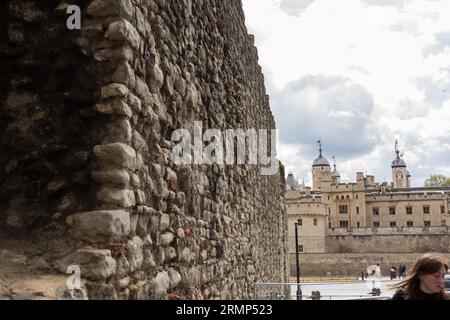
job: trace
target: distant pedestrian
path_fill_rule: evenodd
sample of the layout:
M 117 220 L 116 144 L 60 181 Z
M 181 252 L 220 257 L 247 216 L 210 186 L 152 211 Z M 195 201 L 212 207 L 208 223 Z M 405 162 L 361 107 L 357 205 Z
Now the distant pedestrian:
M 449 300 L 450 298 L 445 291 L 444 281 L 444 277 L 447 271 L 448 267 L 446 260 L 440 255 L 432 253 L 428 253 L 421 256 L 417 261 L 413 269 L 407 277 L 391 287 L 393 289 L 397 289 L 391 300 Z
M 380 266 L 378 263 L 375 269 L 375 277 L 379 280 L 381 280 L 382 275 Z
M 395 267 L 391 267 L 390 272 L 390 278 L 391 280 L 396 279 L 396 271 Z
M 406 276 L 406 266 L 403 264 L 400 265 L 399 274 L 399 278 L 405 278 Z

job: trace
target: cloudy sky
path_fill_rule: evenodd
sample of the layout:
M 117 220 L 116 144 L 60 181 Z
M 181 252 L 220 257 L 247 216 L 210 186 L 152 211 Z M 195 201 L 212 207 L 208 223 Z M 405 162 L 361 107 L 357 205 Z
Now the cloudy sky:
M 318 153 L 316 142 L 319 137 L 323 140 L 324 155 L 332 162 L 332 156 L 336 154 L 338 169 L 344 182 L 354 182 L 356 170 L 375 175 L 378 182 L 391 181 L 391 162 L 395 158 L 394 143 L 398 138 L 401 151 L 413 178 L 413 186 L 421 186 L 428 176 L 435 173 L 450 174 L 450 0 L 242 0 L 249 33 L 254 35 L 272 108 L 280 133 L 279 158 L 300 181 L 303 177 L 308 185 L 311 180 L 311 164 Z

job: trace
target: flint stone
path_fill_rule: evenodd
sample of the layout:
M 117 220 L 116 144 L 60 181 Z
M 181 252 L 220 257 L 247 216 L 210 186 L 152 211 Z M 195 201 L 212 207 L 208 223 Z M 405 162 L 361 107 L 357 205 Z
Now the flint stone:
M 141 268 L 144 259 L 143 252 L 143 242 L 139 237 L 135 236 L 135 237 L 127 242 L 126 248 L 126 252 L 127 258 L 129 262 L 130 268 L 130 272 L 132 272 Z

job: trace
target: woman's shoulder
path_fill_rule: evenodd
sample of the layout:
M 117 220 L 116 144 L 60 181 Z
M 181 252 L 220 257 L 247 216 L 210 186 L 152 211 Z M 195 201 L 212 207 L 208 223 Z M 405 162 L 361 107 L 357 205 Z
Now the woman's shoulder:
M 402 289 L 397 290 L 394 294 L 392 298 L 392 300 L 405 300 L 405 291 L 402 287 Z

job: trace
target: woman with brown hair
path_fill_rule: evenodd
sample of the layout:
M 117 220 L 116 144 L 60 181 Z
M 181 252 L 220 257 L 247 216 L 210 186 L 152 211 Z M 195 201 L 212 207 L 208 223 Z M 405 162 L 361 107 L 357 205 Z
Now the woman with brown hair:
M 392 298 L 392 300 L 449 300 L 449 297 L 445 291 L 444 282 L 444 277 L 447 272 L 448 267 L 443 257 L 437 254 L 431 253 L 427 253 L 419 258 L 410 274 L 404 279 L 397 284 L 391 287 L 393 289 L 398 289 Z

